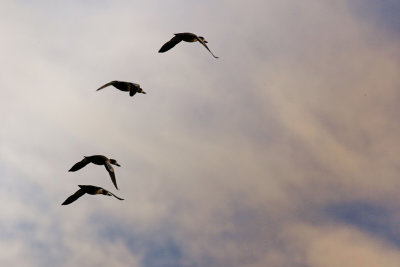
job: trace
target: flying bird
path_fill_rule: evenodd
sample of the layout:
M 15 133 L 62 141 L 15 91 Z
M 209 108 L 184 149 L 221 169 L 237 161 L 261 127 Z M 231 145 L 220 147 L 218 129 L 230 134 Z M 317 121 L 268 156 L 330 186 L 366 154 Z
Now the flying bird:
M 111 196 L 113 196 L 118 199 L 121 200 L 125 200 L 121 198 L 120 198 L 107 190 L 100 187 L 95 186 L 91 185 L 79 185 L 80 189 L 66 199 L 62 204 L 63 205 L 67 205 L 75 201 L 79 198 L 85 194 L 95 195 L 100 194 Z
M 101 155 L 95 155 L 91 156 L 84 156 L 84 159 L 77 163 L 73 165 L 69 172 L 74 172 L 86 166 L 87 164 L 92 163 L 98 165 L 104 165 L 109 174 L 114 185 L 118 190 L 114 169 L 111 164 L 118 166 L 120 166 L 116 160 L 114 159 L 110 159 L 105 156 Z
M 141 93 L 146 94 L 140 86 L 139 84 L 135 83 L 128 82 L 122 81 L 116 81 L 116 80 L 105 84 L 96 90 L 97 91 L 98 91 L 108 86 L 113 86 L 118 89 L 122 91 L 129 92 L 129 93 L 131 97 L 135 95 L 137 93 Z
M 206 44 L 207 42 L 204 37 L 200 36 L 196 36 L 198 35 L 191 33 L 187 32 L 185 33 L 178 33 L 174 34 L 175 36 L 169 41 L 162 46 L 158 52 L 161 53 L 165 52 L 169 50 L 182 41 L 189 42 L 194 42 L 198 41 L 199 42 L 211 53 L 214 58 L 219 58 L 213 54 Z

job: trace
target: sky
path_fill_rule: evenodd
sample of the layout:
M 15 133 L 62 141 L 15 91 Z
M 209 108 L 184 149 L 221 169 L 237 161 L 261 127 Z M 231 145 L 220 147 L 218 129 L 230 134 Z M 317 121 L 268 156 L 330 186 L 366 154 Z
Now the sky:
M 348 0 L 326 1 L 313 0 L 185 1 L 49 1 L 1 0 L 0 17 L 0 90 L 0 266 L 102 266 L 169 267 L 232 266 L 261 267 L 400 266 L 400 178 L 400 129 L 398 104 L 400 100 L 400 5 L 398 1 Z M 98 154 L 116 159 L 122 167 L 114 167 L 120 191 L 115 189 L 105 169 L 92 164 L 74 173 L 67 171 L 85 156 Z M 215 59 L 198 43 L 181 43 L 166 53 L 158 53 L 159 48 L 177 32 L 192 32 L 205 37 L 210 48 L 220 59 Z M 126 200 L 120 201 L 112 197 L 86 195 L 68 206 L 61 206 L 62 201 L 78 190 L 80 184 L 101 186 Z M 139 83 L 147 95 L 138 94 L 131 98 L 128 93 L 109 87 L 97 92 L 97 88 L 113 79 Z

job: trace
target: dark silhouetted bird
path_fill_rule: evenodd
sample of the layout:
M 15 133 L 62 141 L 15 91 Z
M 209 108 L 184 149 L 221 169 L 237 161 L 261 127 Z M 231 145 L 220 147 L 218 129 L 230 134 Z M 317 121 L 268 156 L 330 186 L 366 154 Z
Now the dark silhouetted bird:
M 219 58 L 213 54 L 206 44 L 207 42 L 204 37 L 200 36 L 196 36 L 198 35 L 191 33 L 187 32 L 185 33 L 178 33 L 174 34 L 175 36 L 169 41 L 162 46 L 158 52 L 161 53 L 165 52 L 169 50 L 182 41 L 189 42 L 194 42 L 198 41 L 199 42 L 211 53 L 214 58 Z
M 67 205 L 75 201 L 79 198 L 85 194 L 95 195 L 100 194 L 111 196 L 113 196 L 118 199 L 121 200 L 125 200 L 123 199 L 118 197 L 112 193 L 107 190 L 100 187 L 95 186 L 91 185 L 79 185 L 80 189 L 66 199 L 62 204 L 63 205 Z
M 114 170 L 111 164 L 118 166 L 120 166 L 116 160 L 114 159 L 109 159 L 106 157 L 102 155 L 95 155 L 91 156 L 84 156 L 84 159 L 81 161 L 76 163 L 69 171 L 70 172 L 74 172 L 84 167 L 88 164 L 91 163 L 98 165 L 104 165 L 107 170 L 116 189 L 118 189 L 116 180 Z
M 96 90 L 97 91 L 102 89 L 106 87 L 111 85 L 118 89 L 122 91 L 129 92 L 129 93 L 131 97 L 135 95 L 137 93 L 141 93 L 145 94 L 147 93 L 143 91 L 139 84 L 135 83 L 120 81 L 112 81 L 110 82 L 105 84 Z

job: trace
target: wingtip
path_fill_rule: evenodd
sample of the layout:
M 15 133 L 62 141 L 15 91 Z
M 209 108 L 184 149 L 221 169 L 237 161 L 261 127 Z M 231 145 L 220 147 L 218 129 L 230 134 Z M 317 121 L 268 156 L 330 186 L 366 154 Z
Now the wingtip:
M 159 50 L 158 53 L 163 53 L 169 50 L 170 48 L 165 47 L 170 43 L 168 42 L 162 46 Z

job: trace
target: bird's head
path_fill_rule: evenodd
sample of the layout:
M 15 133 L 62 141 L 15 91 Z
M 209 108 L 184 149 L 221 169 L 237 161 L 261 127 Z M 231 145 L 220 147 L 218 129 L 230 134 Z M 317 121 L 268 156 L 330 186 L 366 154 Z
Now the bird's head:
M 118 163 L 115 159 L 110 159 L 110 163 L 112 164 L 120 167 L 120 165 Z
M 108 191 L 104 189 L 101 189 L 100 193 L 104 195 L 106 195 L 111 196 L 112 194 Z
M 200 36 L 198 37 L 202 42 L 207 43 L 208 43 L 205 39 L 204 37 Z

